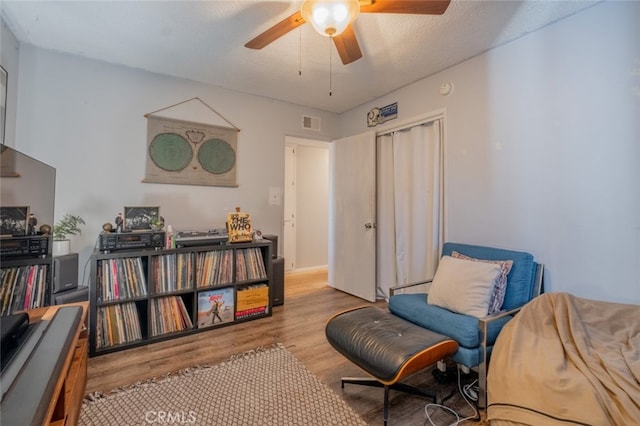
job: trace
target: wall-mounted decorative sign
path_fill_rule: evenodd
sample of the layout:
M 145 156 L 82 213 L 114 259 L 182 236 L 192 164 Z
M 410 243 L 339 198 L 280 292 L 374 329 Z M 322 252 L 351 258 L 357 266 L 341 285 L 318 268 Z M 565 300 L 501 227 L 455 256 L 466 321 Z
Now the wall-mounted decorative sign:
M 387 121 L 397 118 L 398 108 L 398 104 L 397 102 L 380 108 L 377 107 L 370 110 L 367 115 L 367 123 L 368 127 L 374 127 Z
M 194 98 L 146 115 L 148 122 L 146 177 L 143 182 L 219 186 L 237 186 L 236 180 L 237 158 L 237 136 L 239 129 L 235 127 L 225 127 L 151 115 L 158 112 L 192 100 L 198 100 L 204 104 L 199 98 Z M 219 114 L 212 109 L 213 113 Z

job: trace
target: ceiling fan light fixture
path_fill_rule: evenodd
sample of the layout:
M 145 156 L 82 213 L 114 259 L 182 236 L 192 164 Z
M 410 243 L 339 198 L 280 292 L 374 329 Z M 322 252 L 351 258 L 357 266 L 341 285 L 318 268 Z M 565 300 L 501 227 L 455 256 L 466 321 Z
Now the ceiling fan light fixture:
M 300 13 L 306 22 L 310 22 L 316 31 L 322 35 L 329 37 L 333 37 L 338 35 L 344 31 L 357 17 L 360 11 L 360 5 L 358 0 L 305 0 L 301 7 Z

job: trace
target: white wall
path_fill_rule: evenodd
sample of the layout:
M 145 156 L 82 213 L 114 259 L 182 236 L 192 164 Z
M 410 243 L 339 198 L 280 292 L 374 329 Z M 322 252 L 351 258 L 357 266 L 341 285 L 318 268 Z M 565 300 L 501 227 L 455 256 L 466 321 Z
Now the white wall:
M 547 291 L 567 291 L 583 297 L 612 301 L 640 303 L 640 2 L 605 2 L 545 28 L 341 115 L 341 136 L 363 133 L 366 114 L 371 108 L 398 102 L 398 121 L 446 107 L 446 154 L 447 240 L 490 245 L 529 251 L 546 266 L 545 284 Z M 454 82 L 454 92 L 446 98 L 437 94 L 440 84 L 446 81 Z
M 6 26 L 4 20 L 0 19 L 0 63 L 7 73 L 7 101 L 6 122 L 4 143 L 9 146 L 14 147 L 15 141 L 15 130 L 16 112 L 19 62 L 18 58 L 19 52 L 19 44 L 12 32 Z
M 72 238 L 72 250 L 80 253 L 80 279 L 103 223 L 112 222 L 124 206 L 158 206 L 167 223 L 178 229 L 207 229 L 224 226 L 226 214 L 237 206 L 252 214 L 253 225 L 266 233 L 282 235 L 282 206 L 270 206 L 268 201 L 269 187 L 282 188 L 284 176 L 284 135 L 308 136 L 301 128 L 301 114 L 320 117 L 323 122 L 322 139 L 332 139 L 337 133 L 337 117 L 333 114 L 210 86 L 26 46 L 20 48 L 19 102 L 17 112 L 16 148 L 55 167 L 57 171 L 55 216 L 60 217 L 67 212 L 83 217 L 87 223 L 81 236 Z M 146 159 L 146 123 L 145 114 L 197 96 L 241 130 L 238 137 L 238 188 L 143 183 Z M 224 124 L 208 108 L 191 106 L 189 112 L 191 120 Z

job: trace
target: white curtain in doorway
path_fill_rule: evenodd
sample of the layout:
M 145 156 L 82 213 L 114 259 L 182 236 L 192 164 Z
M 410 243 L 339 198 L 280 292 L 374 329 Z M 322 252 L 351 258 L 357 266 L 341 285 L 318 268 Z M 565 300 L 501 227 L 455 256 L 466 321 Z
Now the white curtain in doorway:
M 398 285 L 429 280 L 433 277 L 438 261 L 440 248 L 443 242 L 443 151 L 442 120 L 437 120 L 415 126 L 377 137 L 377 297 L 388 299 L 390 287 Z

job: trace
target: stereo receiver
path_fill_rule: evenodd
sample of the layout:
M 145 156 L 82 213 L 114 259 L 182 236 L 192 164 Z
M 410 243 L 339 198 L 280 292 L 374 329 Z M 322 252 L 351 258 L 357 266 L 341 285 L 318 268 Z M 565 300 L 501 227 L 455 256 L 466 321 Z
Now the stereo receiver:
M 99 250 L 106 252 L 117 250 L 130 250 L 151 248 L 160 249 L 165 247 L 165 231 L 134 231 L 136 232 L 114 233 L 101 233 L 99 236 Z
M 11 237 L 0 238 L 0 255 L 5 258 L 24 257 L 46 257 L 49 253 L 49 235 L 35 235 L 33 236 Z

